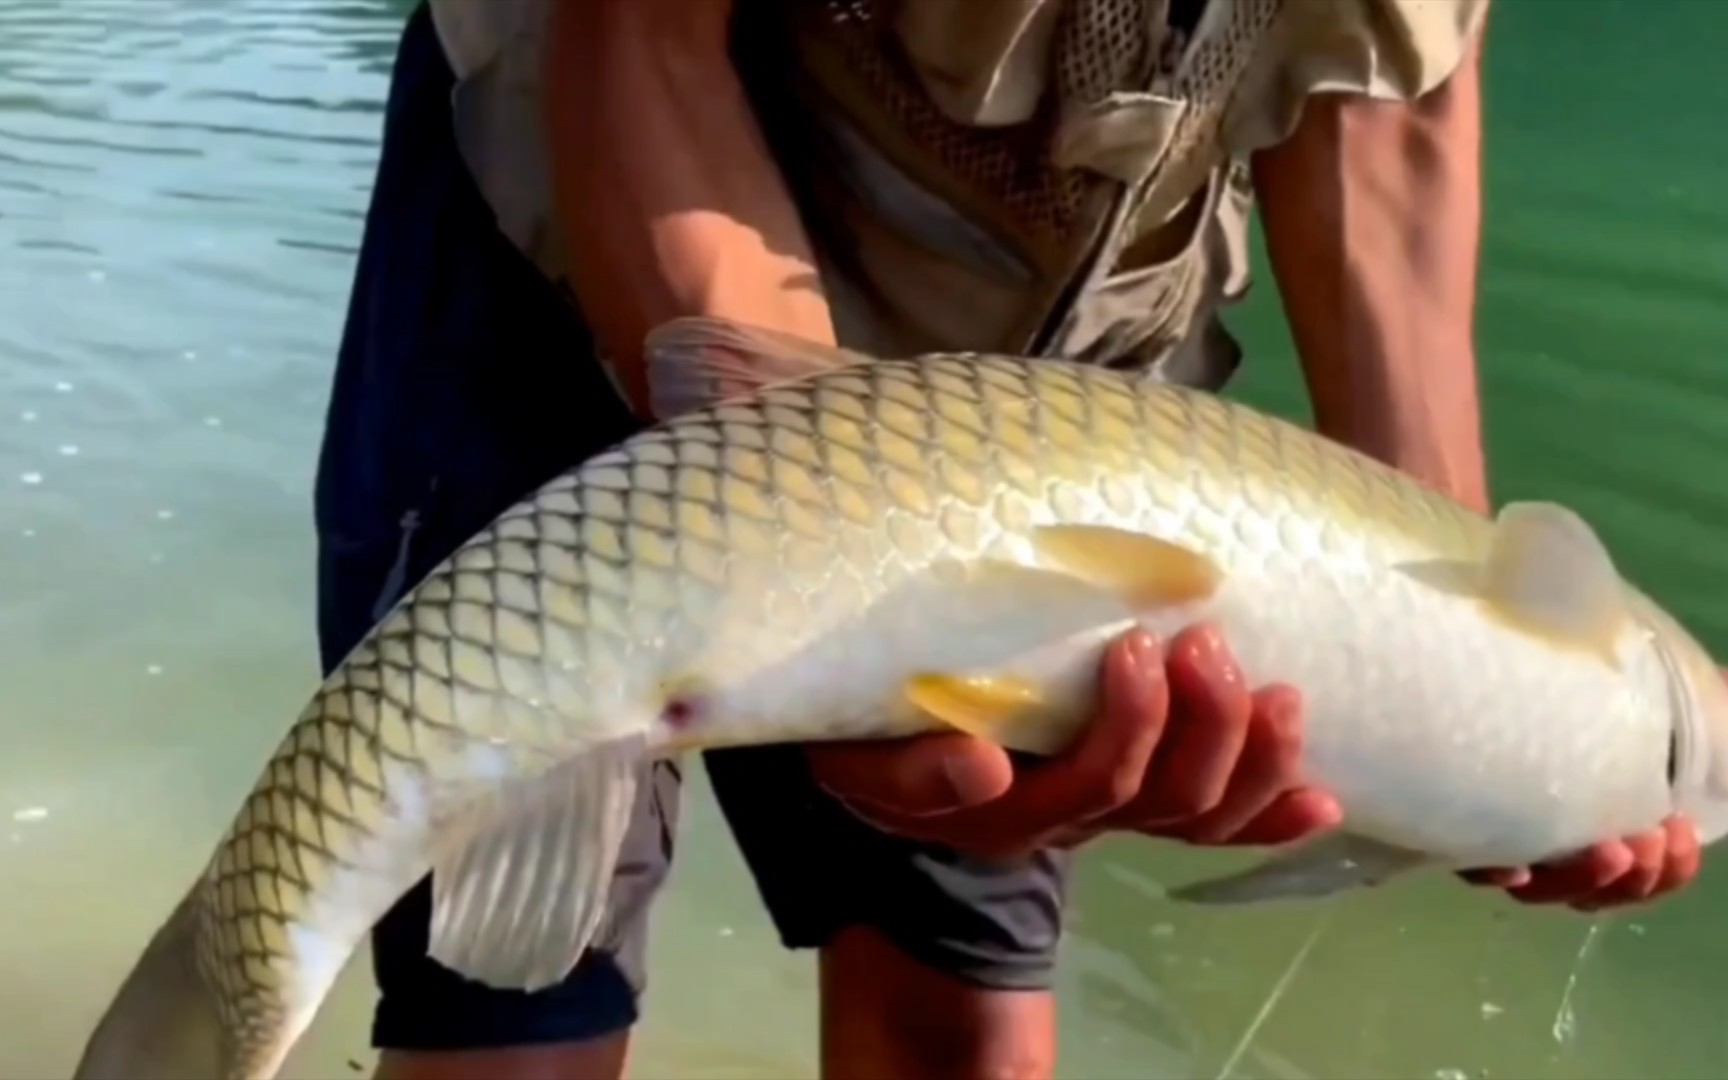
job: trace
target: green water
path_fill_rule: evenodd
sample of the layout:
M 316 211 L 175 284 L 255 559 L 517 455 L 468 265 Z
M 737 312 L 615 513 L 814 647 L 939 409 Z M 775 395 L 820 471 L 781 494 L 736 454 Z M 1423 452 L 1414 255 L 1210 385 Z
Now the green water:
M 317 430 L 373 165 L 389 62 L 406 3 L 378 0 L 0 0 L 0 1077 L 62 1076 L 116 979 L 202 858 L 313 678 L 309 483 Z M 1496 494 L 1559 496 L 1596 519 L 1630 571 L 1728 651 L 1725 463 L 1728 459 L 1728 84 L 1709 75 L 1728 45 L 1728 4 L 1501 3 L 1490 43 L 1490 174 L 1481 343 Z M 1409 1077 L 1707 1077 L 1728 1067 L 1728 936 L 1712 916 L 1728 896 L 1720 866 L 1673 903 L 1604 920 L 1530 911 L 1442 882 L 1414 882 L 1322 907 L 1205 914 L 1159 904 L 1155 887 L 1219 857 L 1124 840 L 1100 846 L 1083 860 L 1062 976 L 1064 1076 Z M 800 1076 L 813 1072 L 815 1011 L 810 960 L 780 951 L 699 779 L 672 885 L 658 907 L 651 993 L 637 1076 Z M 289 1073 L 332 1078 L 366 1068 L 367 967 L 356 963 Z M 1244 395 L 1300 413 L 1299 386 L 1268 278 L 1235 321 L 1253 351 Z

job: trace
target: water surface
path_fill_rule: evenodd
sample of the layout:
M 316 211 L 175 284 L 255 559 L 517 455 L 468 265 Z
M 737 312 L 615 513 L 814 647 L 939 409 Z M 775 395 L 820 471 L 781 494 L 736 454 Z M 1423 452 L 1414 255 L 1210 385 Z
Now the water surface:
M 316 438 L 374 162 L 389 64 L 407 3 L 383 1 L 0 0 L 0 599 L 0 1077 L 64 1075 L 115 981 L 201 861 L 315 676 L 309 488 Z M 1552 20 L 1548 5 L 1502 4 L 1490 48 L 1489 231 L 1483 284 L 1482 355 L 1497 494 L 1561 497 L 1597 520 L 1631 572 L 1728 650 L 1728 484 L 1728 215 L 1721 194 L 1728 171 L 1728 85 L 1706 76 L 1728 42 L 1728 6 L 1593 1 Z M 1115 841 L 1084 859 L 1062 980 L 1064 1076 L 1413 1077 L 1719 1076 L 1728 1046 L 1717 1003 L 1728 997 L 1728 952 L 1720 915 L 1728 889 L 1719 866 L 1676 902 L 1606 920 L 1530 911 L 1441 882 L 1413 882 L 1323 906 L 1204 914 L 1160 904 L 1157 883 L 1193 875 L 1203 856 L 1164 845 Z M 671 888 L 658 905 L 651 994 L 638 1076 L 810 1076 L 816 1014 L 810 961 L 781 952 L 699 778 Z M 369 970 L 358 962 L 288 1072 L 329 1078 L 365 1070 Z M 1235 322 L 1253 350 L 1242 394 L 1300 415 L 1300 387 L 1268 277 Z

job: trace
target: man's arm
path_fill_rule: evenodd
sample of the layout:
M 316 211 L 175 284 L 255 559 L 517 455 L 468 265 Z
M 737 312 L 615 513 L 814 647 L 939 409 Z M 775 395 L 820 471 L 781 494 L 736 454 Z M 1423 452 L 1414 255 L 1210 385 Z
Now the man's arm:
M 1419 477 L 1478 509 L 1488 505 L 1481 439 L 1473 331 L 1481 212 L 1480 38 L 1452 77 L 1411 105 L 1324 94 L 1311 100 L 1295 135 L 1252 162 L 1270 258 L 1306 376 L 1319 430 Z
M 1293 137 L 1254 160 L 1254 176 L 1270 257 L 1298 349 L 1320 432 L 1399 467 L 1479 510 L 1489 510 L 1480 422 L 1473 331 L 1481 214 L 1480 38 L 1445 84 L 1411 104 L 1382 103 L 1328 94 L 1312 100 Z M 1675 817 L 1645 835 L 1605 842 L 1557 865 L 1473 872 L 1466 877 L 1532 903 L 1568 903 L 1587 910 L 1648 900 L 1687 885 L 1699 870 L 1698 840 L 1690 822 Z
M 673 317 L 710 314 L 830 342 L 835 334 L 798 215 L 754 120 L 725 48 L 730 3 L 720 0 L 563 0 L 547 29 L 545 122 L 557 212 L 578 302 L 638 408 L 645 412 L 647 398 L 640 346 L 647 331 Z M 1191 633 L 1166 652 L 1140 634 L 1118 641 L 1105 668 L 1104 715 L 1083 744 L 1021 784 L 1001 747 L 958 735 L 809 748 L 809 761 L 819 782 L 843 798 L 902 818 L 902 828 L 959 846 L 1019 852 L 1122 807 L 1218 839 L 1260 842 L 1286 841 L 1337 821 L 1336 805 L 1320 794 L 1294 788 L 1300 729 L 1294 714 L 1260 708 L 1211 637 Z M 823 1066 L 828 1073 L 881 1075 L 1043 1069 L 1054 1059 L 1055 1015 L 1048 994 L 988 992 L 909 963 L 884 936 L 854 929 L 823 951 Z M 1175 782 L 1152 777 L 1152 750 L 1162 741 L 1174 743 Z M 1185 703 L 1172 740 L 1161 740 L 1171 697 Z M 941 1038 L 932 1038 L 929 1015 L 943 1016 Z
M 604 353 L 616 364 L 633 405 L 647 411 L 640 343 L 654 326 L 678 316 L 710 315 L 768 327 L 830 344 L 834 333 L 801 222 L 729 60 L 726 44 L 732 0 L 564 0 L 551 17 L 544 58 L 546 127 L 555 203 L 575 292 Z
M 616 361 L 639 408 L 646 399 L 640 347 L 644 334 L 663 321 L 692 314 L 724 317 L 831 342 L 832 324 L 794 204 L 761 135 L 726 50 L 729 0 L 563 0 L 547 29 L 545 125 L 557 211 L 577 297 L 604 350 Z M 1249 696 L 1215 635 L 1189 634 L 1163 647 L 1123 638 L 1107 664 L 1104 716 L 1084 743 L 1019 783 L 1007 754 L 995 744 L 954 734 L 906 740 L 812 746 L 808 751 L 819 782 L 892 828 L 976 850 L 1023 851 L 1116 812 L 1202 833 L 1213 842 L 1287 840 L 1336 821 L 1336 804 L 1295 784 L 1300 721 Z M 1174 761 L 1179 780 L 1159 783 L 1147 771 L 1165 725 L 1166 677 L 1176 680 L 1181 708 L 1159 770 Z

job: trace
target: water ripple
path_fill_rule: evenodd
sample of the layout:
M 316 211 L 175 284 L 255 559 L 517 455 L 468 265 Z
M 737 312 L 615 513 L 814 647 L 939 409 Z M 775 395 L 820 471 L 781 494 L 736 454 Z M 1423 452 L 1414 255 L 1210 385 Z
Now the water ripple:
M 110 966 L 151 915 L 88 886 L 79 867 L 112 861 L 116 815 L 156 820 L 136 847 L 169 868 L 204 840 L 258 761 L 275 716 L 288 715 L 312 671 L 308 492 L 316 434 L 374 162 L 388 63 L 408 4 L 273 0 L 0 0 L 0 574 L 0 784 L 24 807 L 53 806 L 52 818 L 8 826 L 56 831 L 11 846 L 0 830 L 0 879 L 32 883 L 0 895 L 0 922 L 29 932 L 0 934 L 0 1000 L 12 1001 L 19 971 L 47 969 L 32 950 L 51 940 L 65 978 L 32 981 L 60 1019 L 0 1046 L 0 1075 L 63 1075 Z M 157 778 L 149 790 L 100 780 L 120 772 Z M 363 1048 L 363 1041 L 327 1051 L 325 1072 Z M 84 897 L 50 912 L 32 897 Z M 262 726 L 234 724 L 241 699 Z

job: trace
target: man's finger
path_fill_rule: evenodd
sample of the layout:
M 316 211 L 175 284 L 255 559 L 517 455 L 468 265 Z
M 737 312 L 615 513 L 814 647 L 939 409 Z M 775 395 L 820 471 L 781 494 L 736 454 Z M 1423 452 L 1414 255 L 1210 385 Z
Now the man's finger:
M 1532 868 L 1531 881 L 1507 891 L 1519 901 L 1532 904 L 1569 902 L 1587 895 L 1600 892 L 1630 871 L 1633 863 L 1633 853 L 1624 842 L 1602 843 L 1561 863 Z
M 940 814 L 987 803 L 1008 790 L 1014 779 L 1013 767 L 1003 748 L 962 734 L 947 732 L 902 739 L 814 744 L 805 747 L 817 783 L 874 821 L 884 814 L 898 820 Z
M 1338 826 L 1343 818 L 1342 808 L 1333 796 L 1319 789 L 1303 788 L 1278 796 L 1261 814 L 1237 831 L 1231 839 L 1233 845 L 1276 845 L 1288 843 Z
M 1050 843 L 1129 801 L 1140 787 L 1168 715 L 1169 695 L 1162 652 L 1152 635 L 1137 628 L 1111 644 L 1102 662 L 1102 710 L 1074 745 L 1056 757 L 1020 774 L 1004 795 L 985 806 L 955 812 L 940 819 L 940 841 L 965 850 L 1007 857 Z
M 1242 751 L 1221 801 L 1215 808 L 1168 834 L 1194 843 L 1214 845 L 1227 843 L 1246 825 L 1261 815 L 1283 792 L 1296 786 L 1299 776 L 1301 745 L 1301 700 L 1295 689 L 1285 686 L 1271 686 L 1251 695 L 1251 717 Z
M 1652 893 L 1652 897 L 1665 895 L 1690 883 L 1699 871 L 1701 862 L 1701 847 L 1696 828 L 1689 818 L 1676 814 L 1663 823 L 1666 835 L 1665 856 L 1663 870 Z
M 1489 868 L 1463 871 L 1458 875 L 1472 885 L 1502 889 L 1513 889 L 1528 884 L 1532 879 L 1532 873 L 1528 868 L 1516 867 L 1514 868 Z
M 1157 754 L 1143 799 L 1135 807 L 1143 822 L 1184 821 L 1217 808 L 1229 784 L 1247 738 L 1252 705 L 1244 677 L 1216 629 L 1199 626 L 1184 632 L 1172 643 L 1169 656 L 1170 730 Z
M 1632 854 L 1632 867 L 1605 888 L 1593 894 L 1586 894 L 1573 902 L 1574 906 L 1585 912 L 1644 901 L 1649 898 L 1661 879 L 1666 863 L 1666 830 L 1658 829 L 1626 840 L 1626 845 Z

